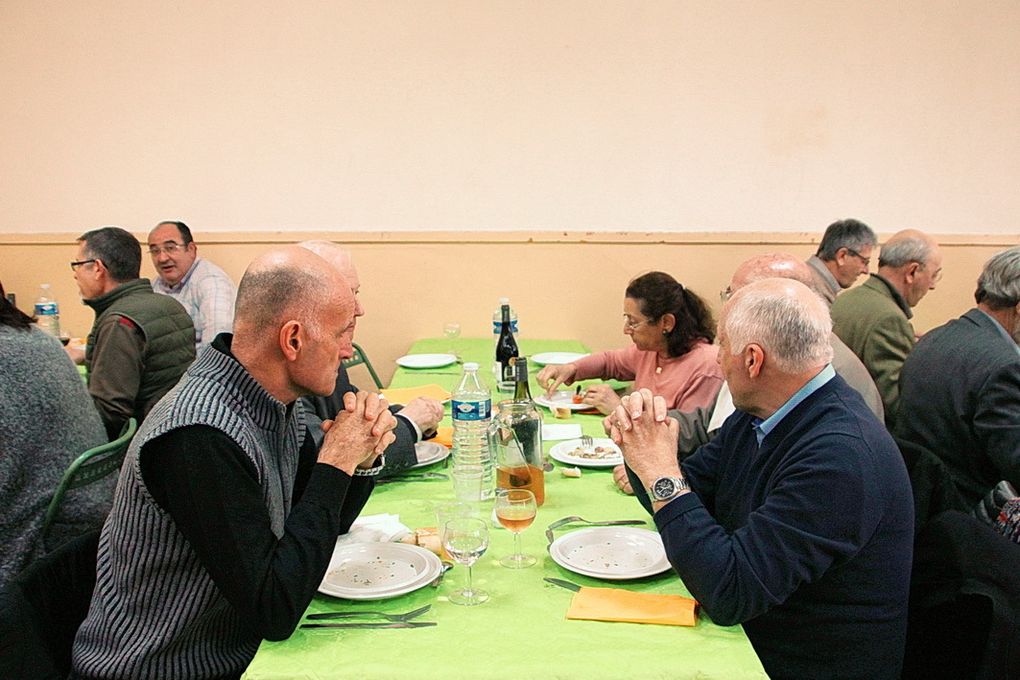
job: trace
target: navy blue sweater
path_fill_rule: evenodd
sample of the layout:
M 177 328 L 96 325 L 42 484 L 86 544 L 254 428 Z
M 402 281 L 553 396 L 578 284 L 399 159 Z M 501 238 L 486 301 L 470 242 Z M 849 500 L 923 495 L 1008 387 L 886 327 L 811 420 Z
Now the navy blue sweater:
M 686 494 L 663 507 L 654 517 L 673 567 L 713 621 L 725 625 L 742 624 L 769 675 L 774 678 L 899 678 L 903 655 L 912 549 L 913 510 L 909 478 L 893 440 L 855 392 L 838 375 L 802 402 L 758 446 L 750 415 L 739 411 L 727 420 L 716 438 L 682 463 L 684 472 L 696 493 Z

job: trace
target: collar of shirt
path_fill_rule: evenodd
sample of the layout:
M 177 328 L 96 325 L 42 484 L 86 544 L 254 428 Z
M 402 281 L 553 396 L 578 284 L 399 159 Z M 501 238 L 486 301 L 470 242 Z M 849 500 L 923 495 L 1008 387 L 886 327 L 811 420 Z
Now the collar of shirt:
M 788 414 L 805 399 L 832 379 L 836 374 L 832 365 L 828 364 L 814 377 L 806 383 L 793 395 L 774 413 L 766 419 L 762 420 L 757 418 L 752 421 L 752 426 L 755 432 L 759 447 L 763 440 L 781 421 Z
M 198 267 L 201 258 L 196 258 L 189 269 L 177 284 L 173 286 L 168 286 L 162 277 L 158 277 L 157 280 L 161 289 L 166 292 L 179 292 L 190 280 L 190 279 Z
M 1013 339 L 1002 325 L 995 319 L 979 308 L 974 308 L 979 312 L 989 319 L 997 331 L 1014 349 L 1020 355 L 1020 345 Z

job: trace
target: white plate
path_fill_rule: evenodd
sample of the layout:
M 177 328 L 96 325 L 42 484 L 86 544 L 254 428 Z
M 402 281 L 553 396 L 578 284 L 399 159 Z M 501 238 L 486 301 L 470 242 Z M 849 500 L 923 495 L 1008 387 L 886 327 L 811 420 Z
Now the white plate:
M 418 546 L 399 543 L 352 543 L 336 547 L 325 575 L 318 589 L 320 593 L 352 600 L 374 600 L 391 598 L 416 590 L 432 581 L 441 572 L 442 563 L 435 554 Z
M 531 361 L 539 365 L 559 365 L 571 363 L 581 358 L 588 356 L 588 354 L 569 352 L 543 352 L 531 356 Z
M 552 396 L 548 398 L 543 392 L 533 399 L 536 403 L 552 410 L 555 407 L 562 407 L 567 408 L 573 411 L 589 410 L 595 408 L 591 405 L 582 403 L 578 404 L 573 402 L 574 391 L 570 390 L 562 390 L 554 392 Z
M 429 441 L 424 441 L 415 443 L 415 450 L 418 461 L 419 462 L 407 469 L 413 469 L 427 466 L 445 460 L 450 454 L 450 449 L 438 443 Z
M 561 442 L 553 446 L 549 452 L 549 456 L 559 462 L 570 465 L 599 468 L 616 466 L 624 462 L 622 453 L 618 446 L 609 438 L 593 438 L 594 446 L 612 449 L 612 452 L 604 457 L 594 458 L 579 457 L 574 453 L 576 449 L 581 448 L 581 440 L 575 439 Z
M 552 559 L 563 568 L 582 575 L 609 580 L 623 580 L 640 578 L 665 572 L 671 568 L 658 533 L 646 529 L 631 527 L 593 527 L 575 531 L 561 536 L 548 548 Z
M 396 359 L 396 363 L 401 366 L 407 368 L 435 368 L 447 366 L 456 362 L 456 357 L 451 354 L 409 354 Z

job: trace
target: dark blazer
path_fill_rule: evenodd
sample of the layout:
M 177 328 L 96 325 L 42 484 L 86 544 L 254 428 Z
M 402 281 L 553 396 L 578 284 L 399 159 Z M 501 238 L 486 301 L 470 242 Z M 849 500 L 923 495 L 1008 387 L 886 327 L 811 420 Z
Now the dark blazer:
M 990 488 L 1004 478 L 1020 489 L 1020 353 L 1016 344 L 1003 335 L 998 323 L 977 308 L 925 334 L 905 361 L 900 377 L 900 411 L 895 430 L 897 437 L 922 445 L 942 460 L 968 506 L 972 508 Z
M 343 409 L 343 395 L 349 392 L 357 392 L 358 388 L 351 383 L 345 367 L 341 366 L 338 371 L 334 392 L 329 397 L 302 397 L 302 403 L 305 409 L 305 423 L 309 428 L 317 446 L 321 446 L 323 435 L 320 426 L 323 420 L 334 418 L 339 411 Z M 404 416 L 396 416 L 397 425 L 394 431 L 396 439 L 384 452 L 385 465 L 380 473 L 381 478 L 405 469 L 417 463 L 415 448 L 417 434 L 413 425 Z M 389 408 L 394 414 L 401 409 L 402 405 L 394 405 Z

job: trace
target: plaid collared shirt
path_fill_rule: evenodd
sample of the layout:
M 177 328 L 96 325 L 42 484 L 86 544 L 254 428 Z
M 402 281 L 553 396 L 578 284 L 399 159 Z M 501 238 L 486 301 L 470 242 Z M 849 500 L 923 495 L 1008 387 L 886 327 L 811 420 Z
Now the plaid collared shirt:
M 168 295 L 176 299 L 187 311 L 194 323 L 196 339 L 196 351 L 207 345 L 221 332 L 231 332 L 237 288 L 231 279 L 221 268 L 202 258 L 197 258 L 190 269 L 176 286 L 167 286 L 160 277 L 152 281 L 152 287 L 155 292 Z

